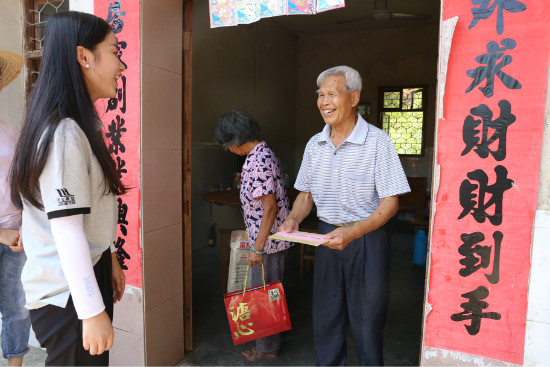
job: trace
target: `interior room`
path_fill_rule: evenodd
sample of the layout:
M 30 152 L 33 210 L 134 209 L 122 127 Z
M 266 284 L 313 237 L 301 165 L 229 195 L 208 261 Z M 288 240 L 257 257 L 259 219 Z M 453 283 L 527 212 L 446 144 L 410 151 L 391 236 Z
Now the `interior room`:
M 193 49 L 192 72 L 192 177 L 193 309 L 193 352 L 186 354 L 185 361 L 196 364 L 218 364 L 219 353 L 232 354 L 231 359 L 223 359 L 223 364 L 240 364 L 238 355 L 245 347 L 232 345 L 223 304 L 224 276 L 227 266 L 220 257 L 228 259 L 223 247 L 231 230 L 244 229 L 241 212 L 236 202 L 205 201 L 204 195 L 209 192 L 234 188 L 234 174 L 239 173 L 244 159 L 222 149 L 212 137 L 220 114 L 236 108 L 249 111 L 261 125 L 261 135 L 280 158 L 288 188 L 292 188 L 298 172 L 307 140 L 323 129 L 324 124 L 316 105 L 316 80 L 319 73 L 332 66 L 347 65 L 357 69 L 363 78 L 363 88 L 360 99 L 361 113 L 370 124 L 389 130 L 399 107 L 406 109 L 406 99 L 412 97 L 412 109 L 422 106 L 422 116 L 415 115 L 416 126 L 422 127 L 414 136 L 416 150 L 412 151 L 403 146 L 401 161 L 414 193 L 400 199 L 400 213 L 387 224 L 392 240 L 392 292 L 386 333 L 388 337 L 385 354 L 391 356 L 388 365 L 417 364 L 420 341 L 425 268 L 412 262 L 414 237 L 418 229 L 427 229 L 433 158 L 437 60 L 440 2 L 436 0 L 347 0 L 345 8 L 312 15 L 279 16 L 232 27 L 210 28 L 208 1 L 194 2 L 192 19 Z M 283 341 L 284 353 L 271 364 L 312 365 L 314 356 L 311 328 L 311 268 L 300 277 L 300 265 L 312 267 L 311 262 L 302 262 L 299 244 L 290 250 L 287 259 L 284 283 L 294 328 Z M 353 353 L 349 354 L 348 364 L 353 364 Z M 394 142 L 399 131 L 392 130 Z M 408 322 L 410 329 L 401 329 Z

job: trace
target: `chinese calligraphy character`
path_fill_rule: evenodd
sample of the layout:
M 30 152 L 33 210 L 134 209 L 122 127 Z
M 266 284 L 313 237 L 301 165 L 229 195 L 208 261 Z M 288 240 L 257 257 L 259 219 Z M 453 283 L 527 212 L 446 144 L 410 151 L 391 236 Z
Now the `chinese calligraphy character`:
M 239 303 L 239 307 L 238 305 L 235 313 L 230 311 L 231 317 L 232 315 L 232 319 L 235 323 L 239 318 L 242 321 L 246 320 L 250 318 L 250 312 L 247 303 Z M 232 310 L 236 308 L 233 306 L 228 309 Z
M 472 29 L 480 20 L 485 20 L 492 16 L 496 8 L 497 9 L 496 30 L 500 36 L 503 32 L 503 11 L 505 10 L 511 13 L 517 13 L 526 10 L 526 5 L 519 1 L 515 0 L 496 0 L 491 4 L 491 0 L 472 0 L 472 5 L 479 5 L 479 8 L 472 8 L 471 11 L 474 17 L 471 22 L 468 29 Z
M 122 82 L 122 86 L 121 88 L 117 88 L 117 95 L 114 97 L 109 99 L 107 107 L 106 112 L 115 110 L 118 106 L 118 102 L 122 102 L 122 106 L 119 108 L 123 115 L 126 111 L 126 77 L 123 75 L 121 78 Z
M 244 336 L 253 334 L 255 331 L 249 327 L 254 325 L 252 324 L 254 323 L 247 323 L 246 325 L 240 324 L 237 323 L 238 331 L 239 332 L 234 332 L 234 334 L 237 338 L 239 335 L 239 334 Z
M 126 219 L 128 209 L 127 205 L 123 203 L 122 199 L 119 197 L 117 198 L 118 204 L 118 220 L 117 224 L 120 224 L 120 229 L 123 235 L 126 236 L 127 232 L 126 225 L 128 225 L 128 221 Z
M 120 12 L 121 8 L 120 0 L 115 0 L 114 3 L 109 3 L 109 7 L 108 14 L 106 21 L 111 27 L 112 31 L 116 34 L 120 33 L 123 29 L 124 23 L 123 19 L 121 17 L 126 15 L 125 11 Z
M 116 156 L 116 170 L 118 174 L 118 175 L 121 179 L 123 173 L 126 174 L 128 169 L 124 168 L 126 164 L 125 160 L 120 157 L 121 156 Z
M 488 53 L 475 57 L 478 63 L 487 66 L 480 66 L 474 69 L 469 69 L 466 75 L 474 79 L 465 92 L 466 94 L 486 79 L 486 86 L 477 88 L 488 98 L 492 97 L 494 90 L 494 85 L 495 75 L 499 78 L 506 87 L 510 89 L 522 89 L 521 83 L 512 77 L 504 73 L 501 69 L 512 62 L 513 58 L 509 55 L 503 55 L 508 50 L 513 50 L 516 46 L 516 41 L 507 37 L 500 42 L 503 47 L 499 47 L 497 42 L 492 41 L 487 44 L 487 49 Z M 497 65 L 497 61 L 502 58 L 502 59 Z
M 116 249 L 117 259 L 118 260 L 120 265 L 123 270 L 128 270 L 128 268 L 124 263 L 126 259 L 131 259 L 130 255 L 124 250 L 125 239 L 118 237 L 114 245 Z
M 468 299 L 468 302 L 463 303 L 459 306 L 465 310 L 463 312 L 454 314 L 450 317 L 454 321 L 472 320 L 470 325 L 465 325 L 467 332 L 471 335 L 476 335 L 480 329 L 481 318 L 485 318 L 497 320 L 501 320 L 501 315 L 496 312 L 481 312 L 489 306 L 488 302 L 481 301 L 489 295 L 489 292 L 487 288 L 483 286 L 479 286 L 474 291 L 463 294 L 460 296 Z
M 482 246 L 477 244 L 485 240 L 484 234 L 480 232 L 476 232 L 474 233 L 463 233 L 461 237 L 463 244 L 459 247 L 458 252 L 465 257 L 459 261 L 465 267 L 459 270 L 459 274 L 463 277 L 467 277 L 481 268 L 488 268 L 491 259 L 490 259 L 492 248 L 491 246 Z M 499 230 L 493 233 L 494 244 L 493 269 L 492 274 L 484 274 L 491 284 L 495 284 L 499 282 L 500 251 L 503 234 Z
M 464 122 L 463 131 L 463 140 L 466 146 L 461 155 L 464 156 L 473 149 L 482 158 L 487 158 L 490 152 L 497 161 L 502 161 L 506 156 L 506 135 L 508 126 L 516 121 L 516 116 L 511 113 L 511 104 L 506 100 L 501 100 L 498 104 L 500 108 L 500 117 L 492 121 L 493 113 L 484 103 L 470 110 L 471 115 L 467 116 Z M 490 146 L 498 139 L 498 146 L 496 150 L 491 150 Z M 482 122 L 481 133 L 481 138 L 477 135 L 481 132 L 477 129 Z M 493 131 L 492 137 L 488 138 L 489 129 Z M 473 116 L 481 117 L 481 120 L 473 118 Z
M 487 217 L 493 226 L 502 224 L 502 209 L 503 195 L 505 191 L 510 189 L 514 184 L 513 180 L 507 178 L 508 170 L 504 167 L 499 165 L 494 168 L 496 175 L 496 182 L 492 185 L 488 185 L 488 175 L 482 170 L 478 169 L 467 174 L 468 179 L 463 180 L 461 184 L 459 193 L 461 205 L 464 209 L 458 218 L 461 219 L 471 212 L 475 220 L 479 223 L 484 223 Z M 494 205 L 494 215 L 487 214 L 487 209 Z M 491 198 L 485 203 L 485 193 L 491 194 Z M 474 192 L 477 188 L 479 192 L 478 201 L 474 200 L 477 196 Z M 470 180 L 477 181 L 479 184 L 472 183 Z
M 117 114 L 116 121 L 112 120 L 111 124 L 107 127 L 109 132 L 106 133 L 106 137 L 110 140 L 109 151 L 114 154 L 118 156 L 119 149 L 122 154 L 125 152 L 125 147 L 121 140 L 123 133 L 127 131 L 127 129 L 123 127 L 126 121 Z
M 243 321 L 250 319 L 250 312 L 247 303 L 239 303 L 236 309 L 236 312 L 230 311 L 235 309 L 235 306 L 231 306 L 228 310 L 230 312 L 232 320 L 236 323 L 238 332 L 234 332 L 235 337 L 238 337 L 240 333 L 240 335 L 249 335 L 254 333 L 255 331 L 249 327 L 254 325 L 252 322 L 240 324 L 238 320 Z
M 123 41 L 119 41 L 118 44 L 118 51 L 119 49 L 118 55 L 119 59 L 126 69 L 128 69 L 127 65 L 122 59 L 123 51 L 121 50 L 125 50 L 127 46 L 127 42 Z

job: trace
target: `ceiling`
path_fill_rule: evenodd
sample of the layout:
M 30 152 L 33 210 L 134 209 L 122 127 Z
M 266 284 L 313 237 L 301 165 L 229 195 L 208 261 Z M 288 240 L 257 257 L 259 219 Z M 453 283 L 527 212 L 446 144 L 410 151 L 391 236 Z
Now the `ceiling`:
M 440 0 L 346 0 L 346 7 L 313 15 L 294 15 L 270 18 L 281 24 L 298 36 L 316 34 L 340 32 L 345 32 L 386 28 L 408 27 L 421 25 L 436 24 L 439 22 L 440 7 Z M 379 1 L 378 7 L 386 5 L 387 9 L 389 13 L 403 13 L 421 15 L 427 16 L 427 19 L 394 19 L 393 17 L 389 19 L 379 20 L 373 18 L 375 11 L 375 1 Z

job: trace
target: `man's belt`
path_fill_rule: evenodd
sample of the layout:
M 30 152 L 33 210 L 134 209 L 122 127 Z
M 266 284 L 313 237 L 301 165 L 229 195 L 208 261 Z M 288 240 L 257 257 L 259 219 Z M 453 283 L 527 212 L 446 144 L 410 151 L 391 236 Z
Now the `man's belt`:
M 355 225 L 361 223 L 360 221 L 355 221 L 351 222 L 337 224 L 333 224 L 334 226 L 341 227 L 350 227 Z

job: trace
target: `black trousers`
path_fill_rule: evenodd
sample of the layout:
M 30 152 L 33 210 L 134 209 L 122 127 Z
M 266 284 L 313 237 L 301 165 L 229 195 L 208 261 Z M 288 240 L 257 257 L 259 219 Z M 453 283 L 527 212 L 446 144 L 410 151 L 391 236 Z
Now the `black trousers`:
M 343 250 L 333 250 L 323 246 L 317 246 L 315 257 L 313 296 L 313 326 L 316 355 L 315 365 L 327 366 L 332 365 L 345 365 L 347 357 L 346 337 L 350 326 L 359 365 L 383 366 L 383 354 L 382 335 L 387 312 L 389 293 L 389 266 L 390 250 L 388 238 L 384 229 L 380 228 L 353 241 Z M 330 232 L 338 227 L 320 221 L 318 233 L 323 234 Z
M 36 336 L 42 347 L 46 348 L 47 356 L 45 366 L 109 366 L 109 354 L 107 350 L 100 355 L 92 355 L 83 348 L 82 331 L 82 320 L 79 321 L 71 296 L 65 308 L 49 305 L 30 311 L 31 323 Z M 109 248 L 102 255 L 101 259 L 94 267 L 94 271 L 103 299 L 107 313 L 112 321 L 113 315 L 112 261 Z

